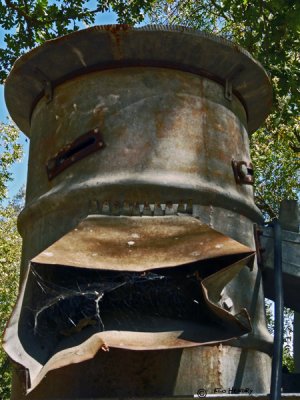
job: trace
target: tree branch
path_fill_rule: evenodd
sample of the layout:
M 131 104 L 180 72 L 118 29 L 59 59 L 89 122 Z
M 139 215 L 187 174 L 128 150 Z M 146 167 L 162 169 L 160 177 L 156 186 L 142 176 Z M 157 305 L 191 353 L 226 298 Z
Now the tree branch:
M 10 0 L 5 0 L 5 2 L 8 8 L 9 8 L 16 12 L 21 19 L 22 17 L 26 20 L 27 24 L 29 22 L 31 22 L 31 23 L 35 21 L 35 19 L 33 18 L 25 11 L 20 7 L 19 7 L 14 3 Z
M 261 210 L 264 211 L 269 214 L 269 215 L 271 219 L 276 218 L 276 213 L 273 209 L 266 201 L 261 193 L 257 187 L 255 189 L 255 201 Z

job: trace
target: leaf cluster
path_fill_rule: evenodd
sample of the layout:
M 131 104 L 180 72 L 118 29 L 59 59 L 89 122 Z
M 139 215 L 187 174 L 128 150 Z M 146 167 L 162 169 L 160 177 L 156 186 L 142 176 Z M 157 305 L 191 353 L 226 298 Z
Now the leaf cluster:
M 4 82 L 7 75 L 16 59 L 23 53 L 47 40 L 78 30 L 80 28 L 93 25 L 98 14 L 110 10 L 115 12 L 118 16 L 118 23 L 134 24 L 142 21 L 145 15 L 150 9 L 155 0 L 98 0 L 93 2 L 94 6 L 92 9 L 90 0 L 70 0 L 64 1 L 60 0 L 56 1 L 40 0 L 2 0 L 0 4 L 0 25 L 5 32 L 4 39 L 4 47 L 0 49 L 0 82 Z
M 21 252 L 21 238 L 18 233 L 16 228 L 17 216 L 21 207 L 20 199 L 23 198 L 23 195 L 19 195 L 17 200 L 10 203 L 6 207 L 0 206 L 0 339 L 0 398 L 4 400 L 8 400 L 10 396 L 10 387 L 11 375 L 9 362 L 7 357 L 2 348 L 2 338 L 6 323 L 10 316 L 14 304 L 16 300 L 19 277 L 19 268 Z
M 17 231 L 17 216 L 22 207 L 24 198 L 24 188 L 6 207 L 3 200 L 7 197 L 7 183 L 12 180 L 12 174 L 10 169 L 14 163 L 20 160 L 23 152 L 22 147 L 18 142 L 19 132 L 13 124 L 8 124 L 0 123 L 0 339 L 0 399 L 7 400 L 10 398 L 10 393 L 11 373 L 8 358 L 2 348 L 2 338 L 6 322 L 8 320 L 17 296 L 19 276 L 19 269 L 21 250 L 21 238 Z
M 13 164 L 21 159 L 23 153 L 22 146 L 18 143 L 19 133 L 16 127 L 12 124 L 5 124 L 0 121 L 0 202 L 6 197 L 7 193 L 7 183 L 12 180 L 12 174 L 10 168 Z
M 284 200 L 291 199 L 289 200 L 297 199 L 298 193 L 300 193 L 300 154 L 293 150 L 294 142 L 294 136 L 291 132 L 288 125 L 282 124 L 275 128 L 272 124 L 271 116 L 266 122 L 265 127 L 255 132 L 251 138 L 251 157 L 255 167 L 254 171 L 255 175 L 255 202 L 262 211 L 266 221 L 271 220 L 278 216 L 280 203 Z M 295 117 L 295 120 L 298 120 L 300 124 L 300 117 Z
M 295 368 L 293 356 L 292 346 L 293 340 L 293 320 L 294 312 L 288 308 L 284 308 L 284 326 L 283 349 L 283 369 L 288 371 L 293 372 Z M 266 317 L 267 323 L 267 328 L 271 335 L 274 335 L 274 318 L 273 301 L 266 299 L 265 302 Z

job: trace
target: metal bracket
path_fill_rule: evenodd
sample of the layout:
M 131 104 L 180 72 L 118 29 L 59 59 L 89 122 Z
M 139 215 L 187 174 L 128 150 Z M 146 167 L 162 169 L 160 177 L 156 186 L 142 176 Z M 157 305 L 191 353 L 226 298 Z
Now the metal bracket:
M 47 104 L 51 102 L 53 98 L 53 87 L 51 81 L 47 81 L 49 80 L 45 81 L 44 82 L 45 86 L 44 89 L 44 93 L 46 100 Z
M 44 86 L 44 95 L 46 99 L 47 104 L 51 102 L 53 98 L 53 85 L 51 81 L 43 71 L 36 67 L 35 70 L 35 71 L 37 75 L 40 75 L 42 82 Z
M 253 167 L 252 163 L 249 163 L 245 161 L 240 161 L 232 160 L 232 166 L 234 174 L 235 179 L 237 184 L 242 184 L 253 185 L 254 183 L 254 174 Z
M 232 101 L 233 85 L 233 80 L 241 73 L 244 68 L 242 65 L 238 65 L 233 68 L 233 69 L 227 76 L 225 80 L 224 92 L 224 96 L 227 100 Z
M 232 99 L 232 81 L 230 79 L 226 79 L 225 84 L 225 88 L 224 95 L 227 100 L 231 101 Z

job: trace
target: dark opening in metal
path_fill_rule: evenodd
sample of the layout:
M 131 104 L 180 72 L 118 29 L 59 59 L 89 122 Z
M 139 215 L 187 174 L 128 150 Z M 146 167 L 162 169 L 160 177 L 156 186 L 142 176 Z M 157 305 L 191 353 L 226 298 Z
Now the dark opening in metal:
M 48 179 L 51 180 L 60 173 L 74 163 L 82 159 L 95 151 L 105 147 L 102 137 L 97 128 L 77 138 L 73 143 L 67 145 L 59 151 L 57 155 L 49 160 L 47 164 L 47 169 Z
M 96 142 L 96 140 L 95 136 L 90 136 L 92 137 L 89 137 L 85 140 L 64 153 L 61 157 L 59 157 L 57 161 L 60 164 L 66 161 L 67 159 L 77 155 L 79 152 L 85 149 Z
M 21 341 L 35 359 L 44 364 L 53 353 L 80 344 L 93 334 L 106 331 L 154 332 L 182 331 L 186 340 L 198 342 L 210 342 L 224 340 L 237 334 L 241 327 L 233 328 L 232 323 L 210 310 L 200 283 L 208 276 L 239 260 L 240 255 L 216 258 L 173 268 L 158 269 L 142 272 L 102 271 L 98 270 L 32 263 L 19 326 L 28 327 L 19 331 Z

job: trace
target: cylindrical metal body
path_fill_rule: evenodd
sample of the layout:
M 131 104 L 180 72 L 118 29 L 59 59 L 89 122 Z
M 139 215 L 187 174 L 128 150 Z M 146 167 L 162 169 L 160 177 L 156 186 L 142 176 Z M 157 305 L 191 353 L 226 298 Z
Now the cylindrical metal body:
M 37 104 L 32 115 L 30 152 L 28 176 L 26 206 L 20 217 L 19 226 L 26 243 L 26 228 L 30 220 L 29 244 L 27 261 L 37 254 L 75 226 L 81 218 L 93 212 L 103 213 L 103 206 L 107 201 L 120 214 L 124 204 L 161 203 L 180 203 L 208 205 L 229 209 L 254 221 L 260 220 L 260 215 L 253 201 L 253 190 L 251 186 L 236 184 L 231 163 L 232 159 L 250 160 L 245 110 L 235 95 L 231 102 L 225 99 L 223 86 L 198 75 L 180 71 L 158 68 L 135 68 L 101 71 L 81 76 L 58 86 L 50 103 L 44 98 Z M 75 164 L 54 179 L 49 181 L 45 169 L 48 160 L 67 144 L 95 128 L 99 128 L 106 147 Z M 244 242 L 239 233 L 236 238 Z M 47 226 L 47 236 L 43 233 Z M 138 209 L 132 212 L 139 215 Z
M 248 116 L 242 100 L 233 92 L 231 100 L 224 96 L 224 85 L 198 73 L 160 66 L 132 66 L 108 68 L 72 77 L 56 86 L 50 101 L 44 96 L 37 103 L 32 111 L 30 133 L 31 137 L 26 204 L 19 220 L 19 228 L 24 240 L 22 270 L 24 274 L 30 260 L 75 227 L 84 218 L 91 214 L 128 215 L 140 215 L 142 204 L 144 214 L 150 213 L 149 205 L 182 205 L 184 213 L 193 215 L 214 229 L 254 249 L 253 224 L 260 221 L 260 215 L 253 201 L 253 191 L 251 186 L 236 183 L 232 165 L 232 160 L 241 160 L 250 163 L 247 123 Z M 246 307 L 252 319 L 252 332 L 228 343 L 184 349 L 141 351 L 111 349 L 110 353 L 100 352 L 91 360 L 52 371 L 26 399 L 77 398 L 123 396 L 190 395 L 202 388 L 213 394 L 215 389 L 248 388 L 257 393 L 268 392 L 270 375 L 270 339 L 265 324 L 264 303 L 260 273 L 255 263 L 253 270 L 244 269 L 226 287 L 226 292 L 237 309 Z M 76 162 L 52 179 L 48 179 L 45 166 L 60 150 L 82 135 L 95 129 L 101 133 L 105 147 Z M 15 375 L 12 399 L 23 399 L 19 381 Z

